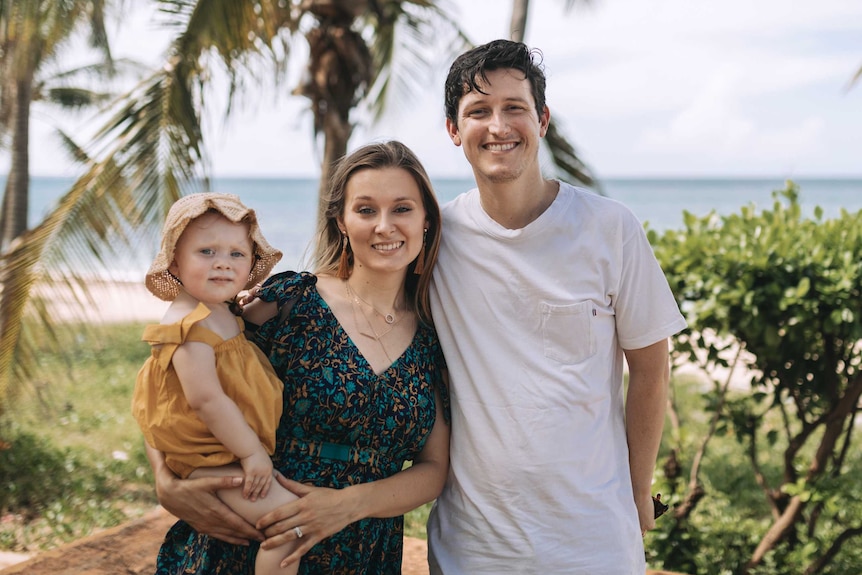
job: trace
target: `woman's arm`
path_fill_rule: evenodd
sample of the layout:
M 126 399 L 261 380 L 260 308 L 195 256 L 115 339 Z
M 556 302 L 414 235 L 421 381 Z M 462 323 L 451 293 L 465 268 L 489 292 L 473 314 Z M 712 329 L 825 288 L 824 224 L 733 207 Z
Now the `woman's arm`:
M 303 535 L 302 540 L 292 554 L 285 559 L 283 566 L 298 560 L 319 541 L 341 530 L 351 523 L 367 517 L 391 517 L 401 515 L 436 498 L 440 494 L 447 478 L 449 463 L 449 425 L 444 421 L 442 403 L 438 394 L 436 420 L 424 447 L 410 467 L 382 480 L 358 484 L 341 489 L 332 489 L 308 486 L 277 475 L 278 481 L 300 498 L 265 515 L 256 524 L 268 536 L 262 547 L 270 549 L 296 539 L 294 528 L 300 525 Z
M 250 540 L 264 540 L 263 534 L 234 512 L 217 497 L 216 492 L 223 489 L 240 487 L 242 481 L 242 477 L 206 477 L 181 480 L 167 467 L 163 453 L 146 443 L 146 453 L 153 470 L 157 497 L 161 505 L 173 515 L 183 520 L 200 533 L 208 535 L 232 544 L 247 545 Z
M 259 326 L 275 316 L 278 312 L 278 306 L 277 302 L 268 302 L 255 298 L 253 299 L 245 298 L 243 305 L 243 311 L 242 316 L 243 320 Z

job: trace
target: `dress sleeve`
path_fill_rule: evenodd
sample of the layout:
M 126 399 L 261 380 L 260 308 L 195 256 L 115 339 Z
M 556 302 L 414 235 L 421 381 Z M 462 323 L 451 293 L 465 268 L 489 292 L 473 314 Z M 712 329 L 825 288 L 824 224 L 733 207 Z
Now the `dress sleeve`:
M 286 331 L 290 330 L 291 321 L 295 314 L 295 308 L 307 299 L 307 294 L 316 284 L 317 277 L 307 272 L 286 271 L 272 276 L 263 284 L 258 296 L 263 301 L 277 303 L 278 313 L 272 318 L 265 322 L 254 331 L 248 335 L 248 339 L 254 343 L 266 354 L 270 353 L 272 342 L 277 339 L 281 339 Z

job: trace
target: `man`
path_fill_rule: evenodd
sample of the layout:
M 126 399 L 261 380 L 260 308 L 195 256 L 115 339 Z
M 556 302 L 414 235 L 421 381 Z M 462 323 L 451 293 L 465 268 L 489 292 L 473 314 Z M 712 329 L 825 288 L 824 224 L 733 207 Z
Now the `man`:
M 655 526 L 650 488 L 664 420 L 669 372 L 667 338 L 686 326 L 638 220 L 621 204 L 558 181 L 543 179 L 537 154 L 551 115 L 545 103 L 545 76 L 533 53 L 524 44 L 498 40 L 464 53 L 452 65 L 445 86 L 447 132 L 471 164 L 478 187 L 444 206 L 442 243 L 431 292 L 432 312 L 450 372 L 452 411 L 451 466 L 447 484 L 432 512 L 428 527 L 431 574 L 466 575 L 510 573 L 616 575 L 645 573 L 642 534 Z M 623 356 L 629 365 L 629 387 L 624 399 Z

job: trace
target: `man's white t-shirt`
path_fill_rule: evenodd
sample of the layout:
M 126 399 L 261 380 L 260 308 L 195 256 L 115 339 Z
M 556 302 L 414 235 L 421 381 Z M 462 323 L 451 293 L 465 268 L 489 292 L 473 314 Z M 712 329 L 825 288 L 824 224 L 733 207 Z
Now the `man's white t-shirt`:
M 428 525 L 430 572 L 449 575 L 586 573 L 591 575 L 644 574 L 645 565 L 642 541 L 630 478 L 624 416 L 623 349 L 644 348 L 681 330 L 686 325 L 637 218 L 621 204 L 561 182 L 557 198 L 541 216 L 522 229 L 508 230 L 491 219 L 482 209 L 477 189 L 462 195 L 443 207 L 443 238 L 431 290 L 432 312 L 449 371 L 452 406 L 451 467 L 446 487 L 434 506 Z

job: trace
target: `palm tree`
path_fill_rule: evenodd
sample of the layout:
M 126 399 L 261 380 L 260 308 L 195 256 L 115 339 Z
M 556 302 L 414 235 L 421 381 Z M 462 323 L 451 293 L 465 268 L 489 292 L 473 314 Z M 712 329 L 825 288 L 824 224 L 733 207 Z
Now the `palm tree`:
M 439 6 L 440 1 L 426 0 L 158 0 L 165 23 L 178 31 L 166 54 L 164 63 L 108 108 L 105 122 L 85 151 L 66 141 L 84 164 L 84 172 L 41 225 L 23 234 L 0 259 L 0 273 L 6 275 L 0 307 L 0 409 L 12 375 L 26 369 L 30 343 L 21 329 L 25 311 L 38 315 L 46 325 L 52 324 L 48 304 L 54 291 L 74 289 L 87 304 L 87 278 L 108 273 L 102 262 L 132 255 L 140 242 L 152 243 L 169 206 L 182 194 L 208 188 L 209 172 L 201 120 L 213 76 L 228 76 L 228 115 L 238 94 L 274 80 L 277 86 L 285 76 L 288 52 L 303 34 L 311 49 L 307 75 L 295 92 L 310 98 L 316 136 L 323 139 L 321 182 L 326 182 L 331 164 L 345 152 L 353 126 L 350 114 L 361 102 L 378 113 L 393 83 L 415 81 L 428 66 L 432 46 L 441 46 L 441 34 L 457 41 L 447 43 L 454 52 L 466 43 L 463 34 Z M 41 299 L 30 297 L 37 283 Z M 408 72 L 397 68 L 399 62 L 407 64 Z
M 327 185 L 330 168 L 336 160 L 344 155 L 354 127 L 351 114 L 362 101 L 369 103 L 376 118 L 383 110 L 387 100 L 386 95 L 393 82 L 400 82 L 408 91 L 423 88 L 415 81 L 418 77 L 432 75 L 428 60 L 433 57 L 428 49 L 433 46 L 447 46 L 453 55 L 469 43 L 461 30 L 442 8 L 440 0 L 306 0 L 300 5 L 316 22 L 305 34 L 310 52 L 305 78 L 294 92 L 310 98 L 314 122 L 314 133 L 324 137 L 319 191 L 322 197 Z M 398 36 L 402 34 L 409 38 L 399 46 Z M 397 71 L 392 65 L 399 61 L 406 64 Z M 441 34 L 455 41 L 441 40 Z
M 558 127 L 559 122 L 553 115 L 544 140 L 545 146 L 557 168 L 564 174 L 585 185 L 593 188 L 601 194 L 601 187 L 589 168 L 578 156 L 573 146 Z M 524 42 L 529 11 L 529 0 L 513 0 L 509 34 L 511 41 Z M 575 4 L 577 0 L 565 0 L 565 11 L 570 10 Z M 581 0 L 588 4 L 590 0 Z
M 0 0 L 0 141 L 10 141 L 11 159 L 0 216 L 0 250 L 6 246 L 27 228 L 29 186 L 29 157 L 30 111 L 34 101 L 44 100 L 70 108 L 76 108 L 102 100 L 105 95 L 79 88 L 71 88 L 67 83 L 86 71 L 81 69 L 45 78 L 42 73 L 48 64 L 56 60 L 61 48 L 69 43 L 75 31 L 84 23 L 89 24 L 91 45 L 103 53 L 103 62 L 86 68 L 91 71 L 110 69 L 112 64 L 104 23 L 105 0 L 75 0 L 59 2 L 52 0 Z

